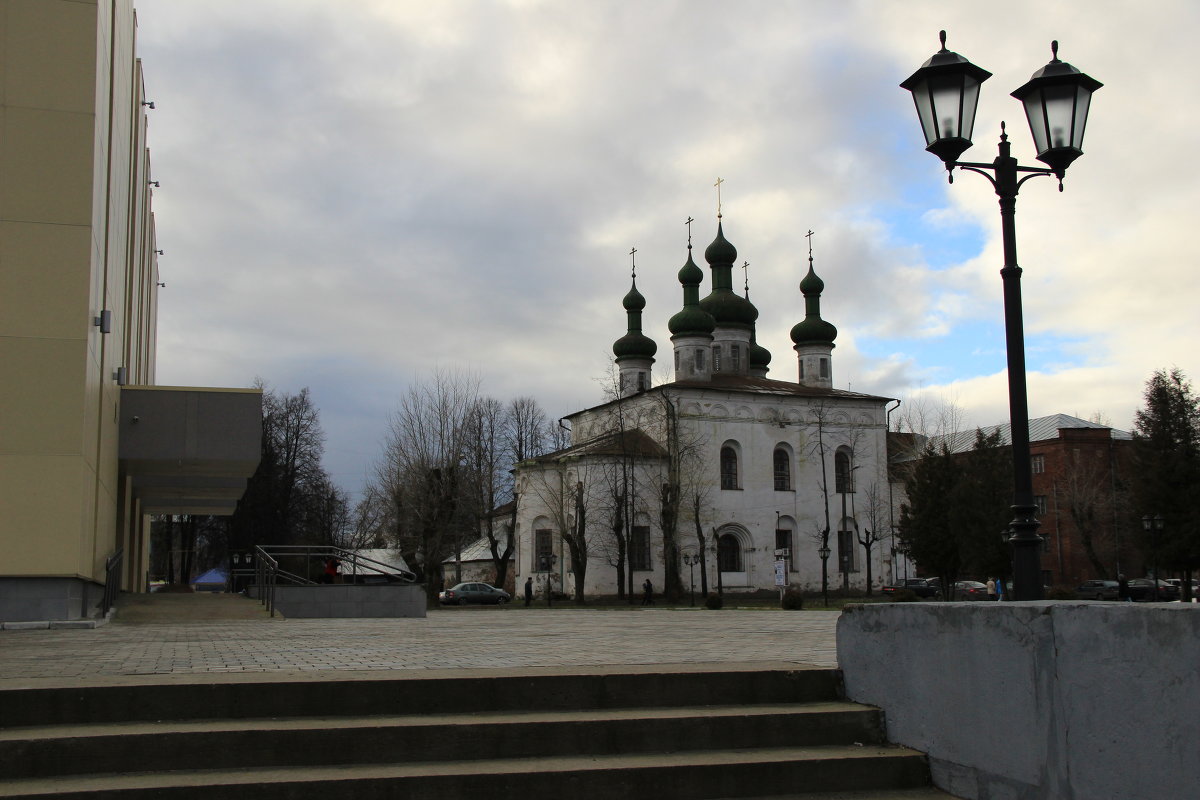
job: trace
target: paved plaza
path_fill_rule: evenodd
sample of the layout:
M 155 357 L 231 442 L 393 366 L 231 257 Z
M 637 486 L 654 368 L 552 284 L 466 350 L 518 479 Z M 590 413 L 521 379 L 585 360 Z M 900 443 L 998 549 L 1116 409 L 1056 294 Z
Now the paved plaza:
M 0 630 L 0 687 L 119 682 L 133 676 L 232 673 L 309 673 L 329 671 L 365 672 L 398 670 L 519 669 L 665 664 L 686 665 L 771 662 L 836 667 L 835 634 L 837 611 L 656 609 L 486 608 L 432 609 L 426 619 L 261 619 L 140 622 L 122 621 L 120 613 L 111 624 L 88 630 Z

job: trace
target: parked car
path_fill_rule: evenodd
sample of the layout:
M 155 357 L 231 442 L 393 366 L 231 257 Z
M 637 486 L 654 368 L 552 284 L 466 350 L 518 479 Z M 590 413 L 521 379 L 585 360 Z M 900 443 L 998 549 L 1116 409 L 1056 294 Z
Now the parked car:
M 973 601 L 990 599 L 987 590 L 986 584 L 976 581 L 958 581 L 954 585 L 953 599 Z
M 910 590 L 920 598 L 936 598 L 939 593 L 937 588 L 925 579 L 919 578 L 907 578 L 882 588 L 882 593 L 889 596 L 894 595 L 898 592 L 905 590 Z
M 1158 602 L 1178 600 L 1181 592 L 1178 587 L 1173 586 L 1165 581 L 1157 581 L 1157 592 L 1155 579 L 1139 578 L 1128 580 L 1131 599 L 1135 601 Z
M 1075 588 L 1075 594 L 1078 599 L 1105 600 L 1114 600 L 1118 598 L 1119 585 L 1117 581 L 1107 580 L 1089 580 Z
M 439 602 L 443 605 L 464 605 L 469 603 L 484 604 L 505 604 L 512 598 L 507 592 L 485 583 L 459 583 L 451 588 L 439 593 Z

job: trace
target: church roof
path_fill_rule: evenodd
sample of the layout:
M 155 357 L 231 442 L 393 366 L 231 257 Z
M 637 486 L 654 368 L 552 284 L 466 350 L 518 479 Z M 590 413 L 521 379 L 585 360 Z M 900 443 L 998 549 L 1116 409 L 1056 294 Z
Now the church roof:
M 894 398 L 829 388 L 811 387 L 792 382 L 742 375 L 716 373 L 709 380 L 680 380 L 656 386 L 637 396 L 641 397 L 666 390 L 700 391 L 715 390 L 762 395 L 767 395 L 891 402 Z M 564 419 L 570 419 L 627 399 L 613 400 L 566 415 Z
M 616 455 L 658 458 L 666 457 L 666 451 L 646 433 L 639 429 L 635 428 L 630 430 L 609 432 L 574 446 L 549 453 L 527 460 L 527 462 L 542 463 L 558 462 L 564 459 L 591 456 L 611 456 Z

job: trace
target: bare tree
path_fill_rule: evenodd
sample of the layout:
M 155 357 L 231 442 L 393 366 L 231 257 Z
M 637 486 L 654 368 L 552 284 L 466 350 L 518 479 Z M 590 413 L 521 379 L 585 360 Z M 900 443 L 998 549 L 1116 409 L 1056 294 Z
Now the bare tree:
M 869 597 L 873 592 L 873 553 L 875 546 L 884 540 L 889 531 L 889 500 L 877 482 L 871 482 L 862 493 L 863 499 L 861 511 L 864 517 L 865 525 L 859 526 L 856 532 L 857 541 L 864 550 L 866 569 L 866 593 Z
M 432 601 L 438 593 L 441 563 L 469 528 L 470 518 L 462 507 L 464 464 L 468 456 L 471 417 L 479 398 L 479 378 L 468 373 L 436 370 L 423 382 L 413 384 L 401 398 L 397 409 L 391 416 L 383 455 L 376 469 L 377 489 L 391 501 L 396 544 L 407 562 L 425 584 L 428 598 Z
M 551 458 L 528 470 L 528 491 L 533 494 L 550 520 L 570 557 L 570 568 L 574 578 L 573 594 L 576 604 L 583 605 L 586 601 L 584 591 L 589 560 L 593 549 L 589 515 L 595 504 L 598 483 L 596 474 L 588 474 L 598 466 L 588 459 L 566 456 L 561 458 Z

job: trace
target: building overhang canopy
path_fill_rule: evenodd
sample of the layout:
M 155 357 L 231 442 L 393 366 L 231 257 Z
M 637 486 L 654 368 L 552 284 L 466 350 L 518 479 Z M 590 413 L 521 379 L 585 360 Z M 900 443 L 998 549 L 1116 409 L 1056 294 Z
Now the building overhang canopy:
M 121 473 L 131 480 L 134 501 L 140 501 L 142 513 L 224 515 L 232 514 L 260 460 L 262 431 L 262 394 L 260 390 L 184 387 L 126 386 L 121 388 L 119 454 Z

